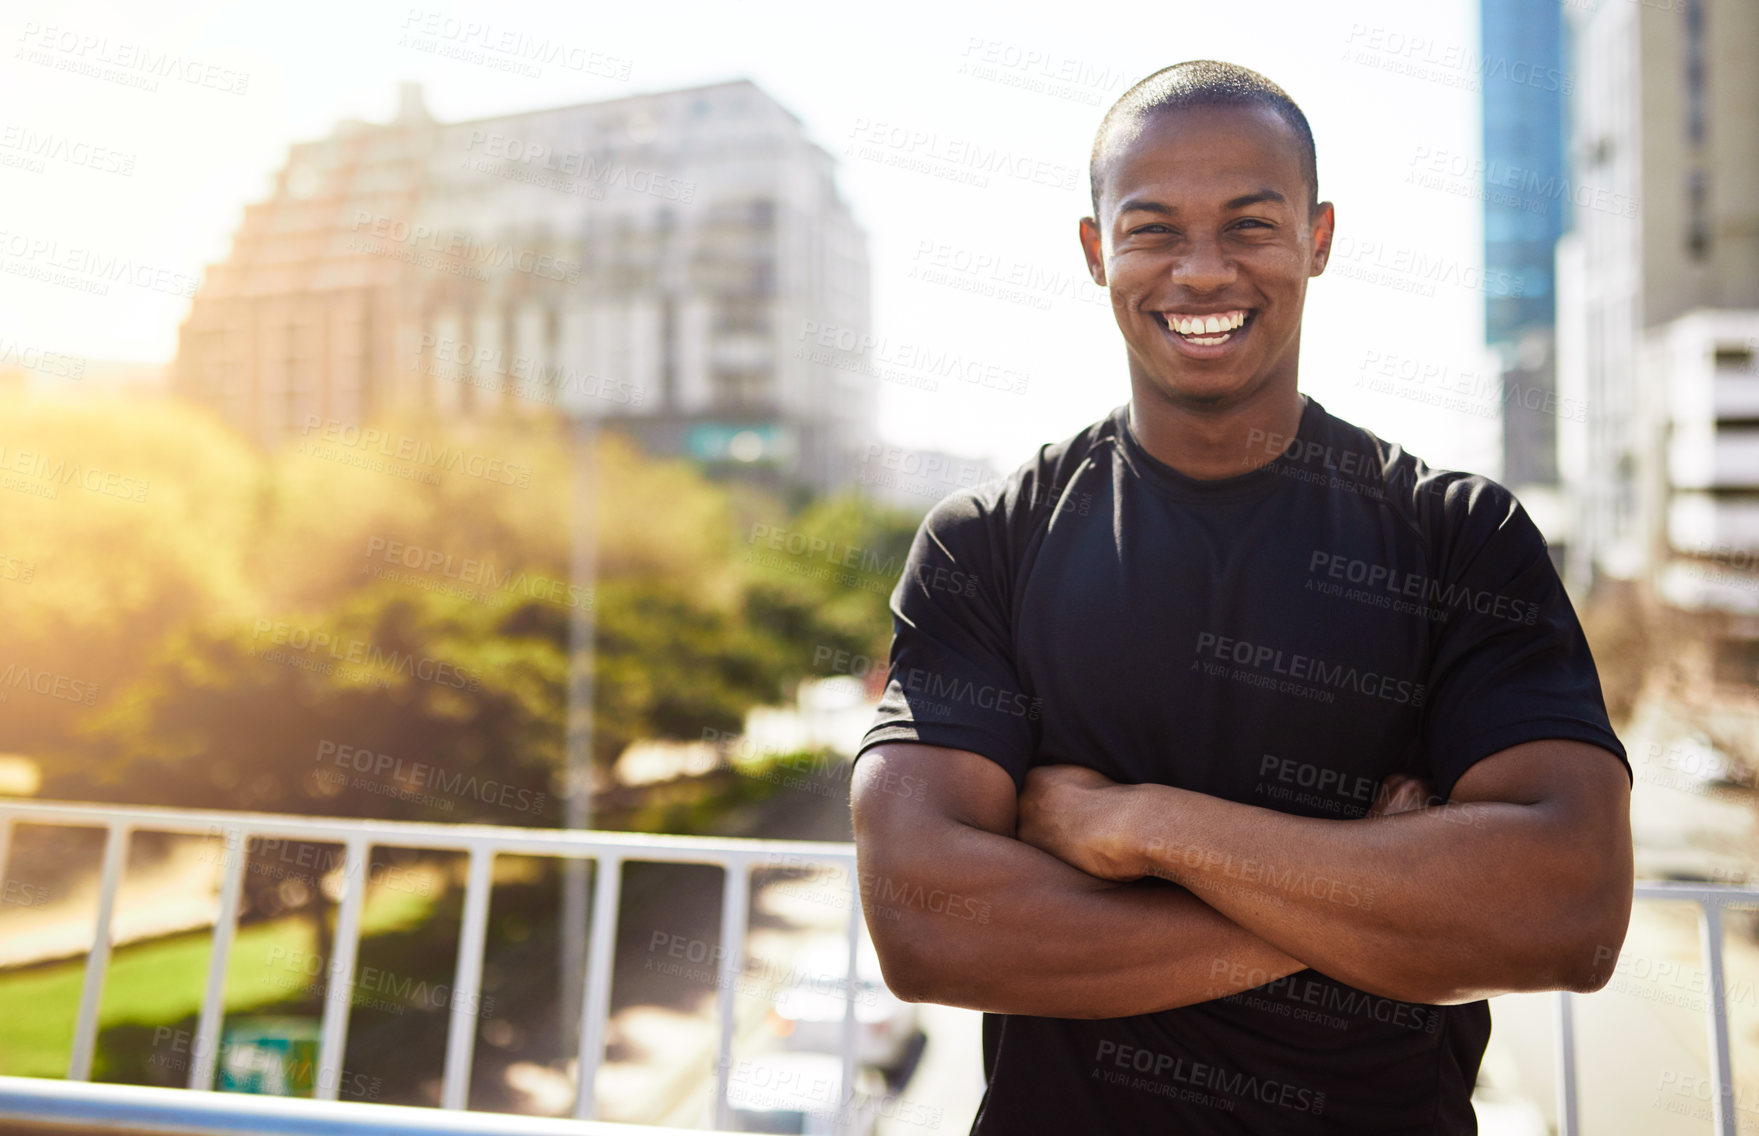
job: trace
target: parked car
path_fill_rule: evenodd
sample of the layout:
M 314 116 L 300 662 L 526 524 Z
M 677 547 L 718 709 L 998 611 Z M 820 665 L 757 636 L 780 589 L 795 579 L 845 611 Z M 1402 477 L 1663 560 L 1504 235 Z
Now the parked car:
M 840 1131 L 852 1136 L 871 1136 L 887 1089 L 876 1071 L 858 1067 L 853 1094 L 841 1091 L 842 1059 L 832 1054 L 800 1051 L 777 1051 L 731 1062 L 727 1087 L 732 1132 L 786 1133 L 795 1136 L 832 1136 Z
M 852 986 L 847 979 L 847 942 L 841 939 L 815 940 L 797 956 L 789 971 L 789 982 L 778 993 L 769 1019 L 784 1048 L 839 1055 L 842 1051 L 844 1009 L 853 1000 L 856 1020 L 856 1062 L 891 1072 L 912 1057 L 921 1033 L 916 1006 L 897 998 L 884 983 L 877 953 L 865 934 L 859 940 L 856 981 Z

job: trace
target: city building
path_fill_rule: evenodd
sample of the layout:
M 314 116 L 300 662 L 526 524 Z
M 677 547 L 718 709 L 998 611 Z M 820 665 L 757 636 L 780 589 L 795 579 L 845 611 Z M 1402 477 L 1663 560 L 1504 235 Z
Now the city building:
M 210 267 L 181 332 L 173 384 L 266 446 L 323 423 L 356 424 L 396 411 L 447 416 L 595 414 L 658 452 L 779 484 L 827 491 L 852 484 L 875 417 L 878 379 L 832 354 L 805 349 L 821 329 L 870 327 L 866 239 L 835 187 L 833 156 L 806 137 L 801 121 L 749 81 L 739 81 L 453 123 L 438 122 L 426 111 L 419 85 L 404 84 L 396 118 L 383 124 L 344 119 L 326 139 L 294 145 L 267 201 L 248 205 L 226 261 Z
M 1571 205 L 1564 143 L 1568 101 L 1564 19 L 1557 0 L 1483 0 L 1481 7 L 1483 193 L 1486 278 L 1518 282 L 1519 286 L 1486 291 L 1486 342 L 1498 362 L 1501 389 L 1502 481 L 1517 493 L 1545 531 L 1554 561 L 1561 569 L 1569 540 L 1569 513 L 1561 505 L 1557 463 L 1557 422 L 1560 410 L 1556 389 L 1554 256 L 1557 241 L 1569 226 Z
M 1759 374 L 1753 365 L 1759 326 L 1759 69 L 1759 7 L 1746 0 L 1571 0 L 1567 9 L 1575 49 L 1570 154 L 1575 194 L 1574 227 L 1558 248 L 1560 394 L 1586 408 L 1580 419 L 1560 418 L 1560 470 L 1577 513 L 1576 548 L 1568 569 L 1573 591 L 1621 586 L 1672 611 L 1705 614 L 1717 676 L 1751 683 L 1759 677 L 1759 426 Z

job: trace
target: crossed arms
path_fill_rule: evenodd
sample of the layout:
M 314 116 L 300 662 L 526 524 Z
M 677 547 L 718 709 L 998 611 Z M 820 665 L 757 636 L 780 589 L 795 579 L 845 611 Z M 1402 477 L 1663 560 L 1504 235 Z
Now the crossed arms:
M 1035 767 L 1020 794 L 1002 767 L 976 753 L 911 743 L 883 743 L 866 752 L 853 773 L 852 804 L 865 914 L 888 983 L 901 997 L 1003 1013 L 1087 1019 L 1155 1012 L 1247 990 L 1308 967 L 1373 994 L 1409 1002 L 1448 1004 L 1514 991 L 1599 989 L 1609 979 L 1628 924 L 1633 876 L 1627 775 L 1615 757 L 1591 743 L 1546 739 L 1517 745 L 1479 761 L 1460 777 L 1447 804 L 1430 805 L 1422 782 L 1390 778 L 1369 816 L 1351 821 L 1305 818 L 1161 785 L 1121 785 L 1079 765 Z

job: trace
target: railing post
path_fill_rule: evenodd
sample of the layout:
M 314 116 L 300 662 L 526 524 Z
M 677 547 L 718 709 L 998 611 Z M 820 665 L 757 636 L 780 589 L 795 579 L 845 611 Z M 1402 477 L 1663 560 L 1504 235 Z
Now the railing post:
M 471 849 L 455 976 L 451 994 L 449 1028 L 442 1088 L 442 1108 L 463 1109 L 467 1104 L 480 1002 L 479 997 L 494 853 L 486 847 L 478 846 Z
M 580 1044 L 577 1066 L 577 1093 L 574 1112 L 575 1119 L 596 1119 L 596 1074 L 603 1057 L 608 1019 L 611 972 L 614 959 L 623 862 L 620 857 L 606 854 L 597 859 L 593 882 L 593 906 L 588 965 L 579 1032 Z
M 1711 1019 L 1710 1028 L 1710 1046 L 1714 1096 L 1712 1103 L 1714 1130 L 1723 1136 L 1735 1136 L 1738 1127 L 1733 1105 L 1733 1086 L 1728 1034 L 1728 1015 L 1725 997 L 1726 989 L 1723 961 L 1723 907 L 1719 899 L 1708 897 L 1702 905 L 1702 932 L 1709 971 Z
M 1558 1136 L 1578 1136 L 1578 1100 L 1576 1074 L 1573 992 L 1565 990 L 1556 991 L 1556 1017 L 1558 1033 L 1557 1074 L 1557 1110 Z
M 343 893 L 334 937 L 331 947 L 331 964 L 328 971 L 314 1099 L 337 1100 L 346 1048 L 348 1021 L 351 1008 L 361 915 L 368 880 L 367 845 L 365 837 L 356 835 L 345 843 Z
M 848 870 L 850 885 L 847 930 L 847 970 L 848 980 L 845 990 L 847 1000 L 842 1027 L 842 1068 L 838 1110 L 834 1129 L 839 1136 L 844 1136 L 850 1131 L 857 1105 L 855 1098 L 858 1041 L 856 999 L 861 988 L 860 957 L 859 951 L 862 915 L 857 872 L 854 865 L 849 865 Z
M 715 1128 L 725 1130 L 732 1124 L 727 1091 L 731 1073 L 731 1050 L 735 1027 L 735 995 L 742 970 L 749 909 L 749 864 L 741 857 L 730 859 L 725 868 L 721 936 L 721 967 L 718 975 L 719 1039 L 717 1048 L 715 1114 Z
M 92 948 L 88 957 L 67 1079 L 71 1081 L 89 1081 L 95 1046 L 102 989 L 110 953 L 112 926 L 115 901 L 131 831 L 125 823 L 112 822 L 107 828 L 98 907 Z
M 223 832 L 222 875 L 223 881 L 218 915 L 211 941 L 211 954 L 207 982 L 196 1034 L 191 1049 L 188 1088 L 200 1090 L 212 1090 L 218 1054 L 218 1041 L 224 1016 L 224 991 L 230 949 L 233 941 L 246 857 L 246 838 L 243 829 L 229 828 Z

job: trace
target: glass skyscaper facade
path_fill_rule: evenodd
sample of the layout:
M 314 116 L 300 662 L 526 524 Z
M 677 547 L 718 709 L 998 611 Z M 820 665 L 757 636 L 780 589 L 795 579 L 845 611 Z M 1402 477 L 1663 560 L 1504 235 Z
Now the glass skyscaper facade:
M 1484 231 L 1486 280 L 1519 281 L 1519 287 L 1486 291 L 1486 339 L 1502 359 L 1504 481 L 1513 486 L 1558 483 L 1555 400 L 1554 333 L 1555 322 L 1554 251 L 1559 237 L 1569 228 L 1571 203 L 1565 145 L 1571 77 L 1564 23 L 1558 0 L 1483 0 L 1481 12 Z

